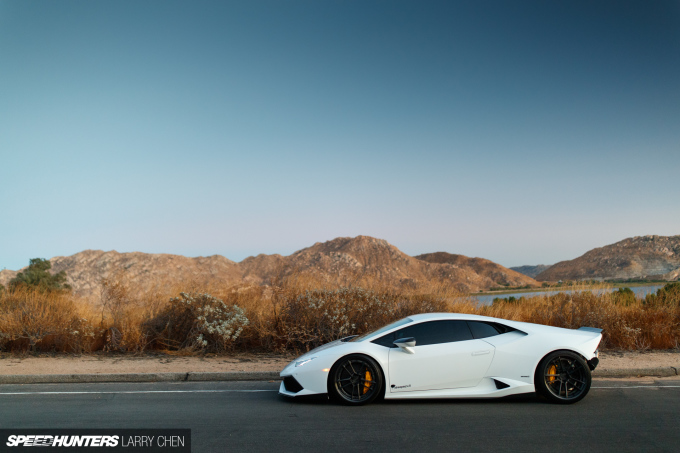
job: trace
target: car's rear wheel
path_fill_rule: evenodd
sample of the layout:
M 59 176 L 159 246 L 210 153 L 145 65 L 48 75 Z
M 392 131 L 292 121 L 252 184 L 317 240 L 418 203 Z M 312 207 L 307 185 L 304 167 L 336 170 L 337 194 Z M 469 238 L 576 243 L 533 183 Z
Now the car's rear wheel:
M 353 405 L 361 405 L 371 403 L 380 397 L 383 390 L 383 374 L 378 364 L 372 358 L 359 354 L 354 354 L 344 357 L 334 364 L 329 373 L 328 386 L 328 392 L 331 399 L 342 404 Z
M 568 351 L 556 351 L 544 357 L 538 366 L 535 375 L 535 387 L 538 394 L 551 402 L 561 404 L 569 404 L 577 402 L 584 398 L 590 389 L 592 380 L 590 370 L 584 359 L 578 354 Z

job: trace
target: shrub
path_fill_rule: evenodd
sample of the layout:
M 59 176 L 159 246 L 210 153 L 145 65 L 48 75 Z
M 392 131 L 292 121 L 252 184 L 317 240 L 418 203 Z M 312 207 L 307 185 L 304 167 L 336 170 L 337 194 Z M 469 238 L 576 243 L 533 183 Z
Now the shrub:
M 493 299 L 492 304 L 493 305 L 500 305 L 509 303 L 512 304 L 518 304 L 524 302 L 525 298 L 524 296 L 517 298 L 513 296 L 509 296 L 508 298 L 503 298 L 497 297 Z
M 104 332 L 104 351 L 141 351 L 145 349 L 149 340 L 148 335 L 143 330 L 141 325 L 151 317 L 151 307 L 139 300 L 139 293 L 131 289 L 123 273 L 117 273 L 109 277 L 102 279 L 100 294 L 101 318 L 100 325 Z
M 630 288 L 626 287 L 624 288 L 619 288 L 617 291 L 613 292 L 611 296 L 614 303 L 627 306 L 635 302 L 637 298 L 635 294 Z
M 68 350 L 78 352 L 89 350 L 89 346 L 96 333 L 87 318 L 82 317 L 73 301 L 66 294 L 52 293 L 47 293 L 36 288 L 19 287 L 5 292 L 0 297 L 0 343 L 17 342 L 25 342 L 33 353 L 49 338 L 53 350 Z
M 656 294 L 648 294 L 645 298 L 645 303 L 653 305 L 656 304 L 674 304 L 680 306 L 680 282 L 673 282 L 667 284 L 663 287 L 657 290 Z
M 399 296 L 387 292 L 378 293 L 360 288 L 343 287 L 335 290 L 324 289 L 308 290 L 297 294 L 286 293 L 287 297 L 281 303 L 281 312 L 277 321 L 283 346 L 297 350 L 307 350 L 337 339 L 370 331 L 393 321 L 415 313 L 439 311 L 446 311 L 446 303 L 441 299 L 423 296 Z
M 70 285 L 66 284 L 66 273 L 62 271 L 54 275 L 48 272 L 52 266 L 49 260 L 38 258 L 30 259 L 30 265 L 23 271 L 18 273 L 9 283 L 9 288 L 18 288 L 24 286 L 30 288 L 35 288 L 44 291 L 71 291 Z
M 484 306 L 444 288 L 390 289 L 377 286 L 373 289 L 355 287 L 321 288 L 318 281 L 276 282 L 272 285 L 208 286 L 200 282 L 176 282 L 174 286 L 143 291 L 121 278 L 102 281 L 101 306 L 61 291 L 47 291 L 23 286 L 0 291 L 0 348 L 8 350 L 58 351 L 63 352 L 101 350 L 133 351 L 138 352 L 159 349 L 220 352 L 233 350 L 278 352 L 306 350 L 349 335 L 361 334 L 414 313 L 435 312 L 459 312 L 571 328 L 589 326 L 604 329 L 601 348 L 636 349 L 667 349 L 680 347 L 680 283 L 669 284 L 646 298 L 637 298 L 626 288 L 611 293 L 583 291 L 526 297 L 495 300 L 493 306 Z
M 156 343 L 162 346 L 172 349 L 179 349 L 188 348 L 197 350 L 223 351 L 231 348 L 249 322 L 243 310 L 235 305 L 229 306 L 222 301 L 208 294 L 182 292 L 179 297 L 170 299 L 168 306 L 156 318 L 149 321 L 147 326 Z
M 635 349 L 660 349 L 677 347 L 680 339 L 680 305 L 671 303 L 650 305 L 637 298 L 628 305 L 623 305 L 616 302 L 613 294 L 596 294 L 590 291 L 562 293 L 527 298 L 522 304 L 503 304 L 480 308 L 474 312 L 484 315 L 574 329 L 584 326 L 603 328 L 602 348 Z

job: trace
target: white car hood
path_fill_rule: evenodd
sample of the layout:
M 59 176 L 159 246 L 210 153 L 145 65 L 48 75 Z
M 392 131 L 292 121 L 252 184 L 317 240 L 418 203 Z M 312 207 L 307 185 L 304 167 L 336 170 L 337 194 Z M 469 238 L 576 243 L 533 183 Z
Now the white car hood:
M 320 346 L 298 357 L 295 361 L 300 361 L 315 355 L 322 351 L 335 347 L 339 346 L 346 343 L 342 341 L 342 338 L 337 340 L 333 341 Z

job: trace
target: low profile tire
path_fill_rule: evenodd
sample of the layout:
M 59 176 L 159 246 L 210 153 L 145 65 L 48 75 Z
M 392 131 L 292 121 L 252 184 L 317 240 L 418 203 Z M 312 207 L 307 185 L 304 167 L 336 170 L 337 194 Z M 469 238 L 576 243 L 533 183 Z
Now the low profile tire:
M 379 365 L 372 358 L 359 354 L 353 354 L 344 357 L 337 361 L 330 370 L 328 381 L 328 392 L 330 399 L 338 403 L 348 405 L 362 405 L 371 403 L 382 396 L 384 381 L 382 371 Z
M 568 351 L 556 351 L 543 358 L 536 369 L 535 378 L 535 387 L 538 394 L 550 402 L 558 404 L 570 404 L 575 403 L 583 399 L 589 391 L 592 379 L 590 369 L 584 359 L 578 354 Z

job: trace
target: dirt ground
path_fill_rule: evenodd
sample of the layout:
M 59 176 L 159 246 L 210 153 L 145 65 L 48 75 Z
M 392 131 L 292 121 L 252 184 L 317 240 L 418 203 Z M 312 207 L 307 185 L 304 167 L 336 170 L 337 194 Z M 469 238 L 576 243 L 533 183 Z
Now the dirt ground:
M 169 355 L 148 355 L 138 356 L 93 354 L 77 356 L 14 356 L 8 355 L 0 356 L 0 375 L 74 374 L 124 373 L 203 372 L 236 372 L 279 371 L 296 356 L 292 355 L 260 354 L 211 355 L 196 357 Z M 680 371 L 680 351 L 641 352 L 623 352 L 609 351 L 601 352 L 599 369 L 606 370 L 638 369 L 664 367 L 673 367 Z
M 93 354 L 76 356 L 7 356 L 0 358 L 0 375 L 70 374 L 148 373 L 181 372 L 231 372 L 254 371 L 274 371 L 283 369 L 295 356 L 289 355 L 263 354 L 236 354 L 228 356 L 211 355 L 198 357 L 166 355 L 148 355 L 138 356 Z
M 600 361 L 598 369 L 607 370 L 636 369 L 667 367 L 672 367 L 680 371 L 680 350 L 673 350 L 669 351 L 600 351 Z

